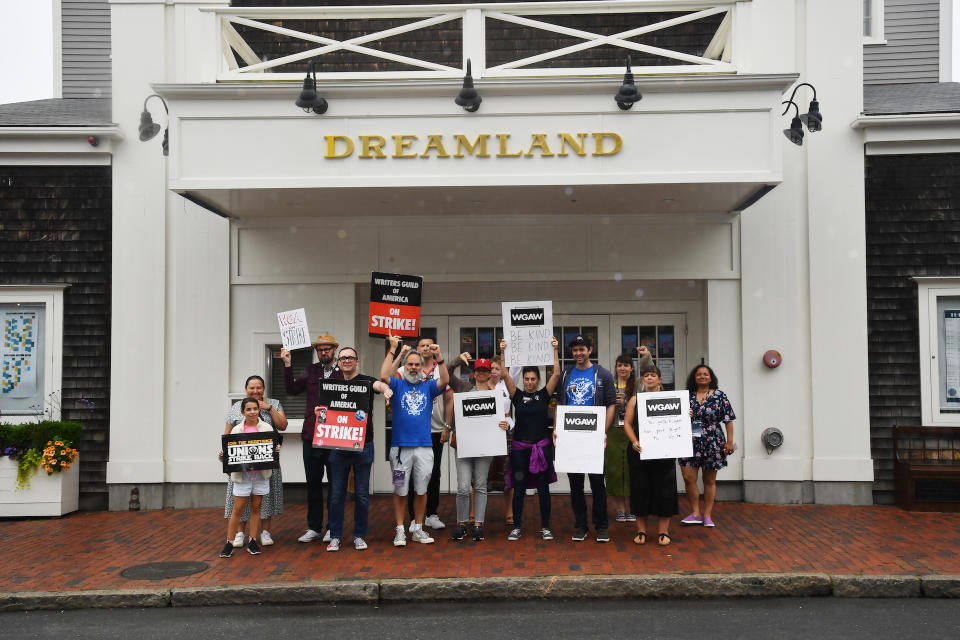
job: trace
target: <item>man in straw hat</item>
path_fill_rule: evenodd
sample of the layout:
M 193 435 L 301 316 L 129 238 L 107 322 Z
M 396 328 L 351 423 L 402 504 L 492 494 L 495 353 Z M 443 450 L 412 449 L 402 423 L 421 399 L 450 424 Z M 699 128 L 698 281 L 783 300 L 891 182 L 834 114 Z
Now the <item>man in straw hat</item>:
M 322 539 L 324 502 L 323 493 L 323 479 L 329 456 L 329 449 L 314 448 L 312 444 L 316 421 L 315 408 L 318 402 L 319 390 L 319 380 L 324 379 L 343 379 L 343 374 L 336 365 L 335 356 L 338 344 L 332 335 L 322 333 L 312 344 L 317 353 L 318 362 L 307 365 L 303 372 L 295 379 L 293 375 L 290 351 L 285 348 L 280 351 L 284 366 L 284 381 L 287 394 L 294 395 L 306 392 L 305 411 L 301 435 L 304 442 L 302 450 L 307 490 L 307 514 L 308 530 L 298 539 L 301 543 Z

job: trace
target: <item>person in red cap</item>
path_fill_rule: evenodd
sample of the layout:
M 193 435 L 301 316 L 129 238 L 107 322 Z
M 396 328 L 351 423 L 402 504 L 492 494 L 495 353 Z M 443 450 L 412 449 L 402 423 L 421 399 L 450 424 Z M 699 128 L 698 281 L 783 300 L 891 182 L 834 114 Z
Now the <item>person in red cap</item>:
M 301 542 L 309 542 L 323 538 L 323 513 L 324 509 L 323 486 L 323 479 L 329 456 L 330 449 L 313 448 L 312 443 L 316 422 L 315 408 L 319 397 L 319 379 L 343 379 L 343 374 L 335 362 L 335 355 L 338 344 L 332 335 L 324 334 L 319 336 L 313 344 L 319 361 L 308 365 L 298 378 L 294 379 L 290 351 L 285 348 L 281 350 L 281 358 L 284 364 L 284 384 L 288 394 L 295 395 L 306 392 L 305 410 L 301 435 L 303 442 L 302 450 L 307 490 L 307 512 L 308 530 L 297 539 Z
M 473 541 L 482 541 L 484 537 L 482 526 L 484 521 L 487 501 L 487 484 L 488 474 L 493 456 L 473 457 L 462 457 L 457 450 L 456 464 L 457 470 L 457 524 L 451 536 L 451 540 L 458 541 L 466 537 L 470 511 L 471 484 L 474 491 L 474 524 L 471 533 Z M 491 380 L 491 360 L 479 357 L 474 364 L 475 385 L 468 391 L 487 390 L 494 390 L 494 385 Z M 444 440 L 448 439 L 451 430 L 455 432 L 455 423 L 445 429 Z M 506 432 L 510 426 L 506 420 L 501 420 L 498 426 Z

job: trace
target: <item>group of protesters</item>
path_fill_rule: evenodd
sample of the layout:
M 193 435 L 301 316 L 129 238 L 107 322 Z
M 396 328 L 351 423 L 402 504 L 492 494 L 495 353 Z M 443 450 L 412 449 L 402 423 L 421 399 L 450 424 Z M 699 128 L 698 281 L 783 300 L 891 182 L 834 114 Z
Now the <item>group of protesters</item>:
M 574 363 L 561 370 L 558 340 L 552 340 L 554 362 L 550 376 L 542 386 L 540 367 L 531 366 L 504 371 L 503 359 L 476 358 L 464 352 L 448 363 L 432 339 L 423 337 L 413 347 L 392 335 L 377 379 L 359 373 L 359 352 L 326 334 L 313 341 L 318 359 L 295 378 L 289 350 L 281 350 L 286 393 L 307 395 L 301 436 L 307 495 L 307 531 L 297 539 L 303 543 L 323 540 L 328 551 L 340 551 L 349 474 L 354 478 L 353 548 L 367 550 L 370 473 L 374 459 L 373 412 L 369 413 L 364 445 L 357 451 L 313 447 L 321 379 L 355 380 L 368 383 L 368 407 L 373 408 L 374 393 L 388 401 L 393 424 L 389 455 L 393 483 L 394 547 L 406 546 L 408 539 L 426 545 L 436 541 L 430 531 L 446 528 L 438 513 L 441 457 L 446 443 L 457 456 L 453 392 L 494 390 L 504 418 L 499 423 L 507 441 L 507 456 L 457 457 L 456 524 L 449 539 L 483 541 L 489 478 L 502 482 L 507 504 L 508 541 L 523 537 L 523 508 L 527 490 L 537 490 L 540 511 L 539 539 L 552 541 L 550 484 L 558 479 L 552 463 L 559 430 L 554 428 L 553 404 L 605 407 L 604 473 L 568 473 L 574 524 L 571 540 L 584 541 L 589 535 L 585 482 L 590 481 L 595 541 L 609 542 L 608 492 L 613 503 L 616 522 L 635 522 L 634 544 L 645 545 L 647 517 L 656 517 L 658 544 L 670 545 L 669 524 L 678 511 L 675 459 L 644 459 L 637 424 L 637 393 L 662 391 L 662 375 L 645 345 L 637 347 L 637 366 L 630 352 L 617 357 L 614 374 L 591 360 L 593 346 L 581 335 L 568 344 Z M 691 511 L 680 524 L 713 527 L 712 510 L 716 492 L 716 475 L 733 451 L 733 410 L 711 367 L 701 363 L 688 376 L 693 456 L 679 460 Z M 282 479 L 279 469 L 230 473 L 226 493 L 227 539 L 219 556 L 230 557 L 236 547 L 255 555 L 274 542 L 270 532 L 271 520 L 283 511 Z M 234 404 L 226 418 L 225 433 L 285 431 L 288 423 L 279 401 L 264 398 L 264 379 L 252 375 L 245 383 L 246 398 Z M 473 383 L 456 375 L 456 369 L 473 365 Z M 702 475 L 704 491 L 702 509 L 697 478 Z M 326 474 L 330 486 L 324 501 L 323 482 Z M 500 351 L 504 355 L 511 345 L 501 340 Z M 323 523 L 324 507 L 328 512 L 328 526 Z

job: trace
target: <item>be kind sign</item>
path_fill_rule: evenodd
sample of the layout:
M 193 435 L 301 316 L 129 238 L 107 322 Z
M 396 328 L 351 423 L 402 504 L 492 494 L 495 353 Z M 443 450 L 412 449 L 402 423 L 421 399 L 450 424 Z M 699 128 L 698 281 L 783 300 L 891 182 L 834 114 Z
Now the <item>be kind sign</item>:
M 553 335 L 552 301 L 533 301 L 531 302 L 502 302 L 502 314 L 504 330 L 504 337 L 507 343 L 506 366 L 537 366 L 554 364 L 552 343 Z
M 641 393 L 637 395 L 638 428 L 636 435 L 641 446 L 640 459 L 657 459 L 687 457 L 693 456 L 689 395 L 687 390 L 663 392 Z

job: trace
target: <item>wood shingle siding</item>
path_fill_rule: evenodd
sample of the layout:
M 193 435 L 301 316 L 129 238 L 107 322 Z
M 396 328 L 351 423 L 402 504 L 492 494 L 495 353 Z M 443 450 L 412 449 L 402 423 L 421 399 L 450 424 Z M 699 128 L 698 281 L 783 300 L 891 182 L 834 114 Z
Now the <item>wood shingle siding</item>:
M 84 427 L 80 449 L 80 509 L 103 510 L 107 508 L 106 463 L 108 455 L 110 381 L 111 245 L 112 223 L 111 168 L 107 166 L 38 166 L 0 166 L 0 284 L 37 284 L 70 283 L 64 294 L 64 340 L 62 356 L 63 370 L 61 404 L 63 419 L 80 421 Z M 81 402 L 81 398 L 94 403 L 93 411 Z
M 62 66 L 62 94 L 64 98 L 106 98 L 111 96 L 111 14 L 108 0 L 61 0 Z
M 911 278 L 919 276 L 960 277 L 960 154 L 866 156 L 866 223 L 868 332 L 871 444 L 875 468 L 874 499 L 879 504 L 893 504 L 894 484 L 892 426 L 921 426 L 917 285 Z
M 869 45 L 864 47 L 864 84 L 939 82 L 939 0 L 884 0 L 884 45 Z

